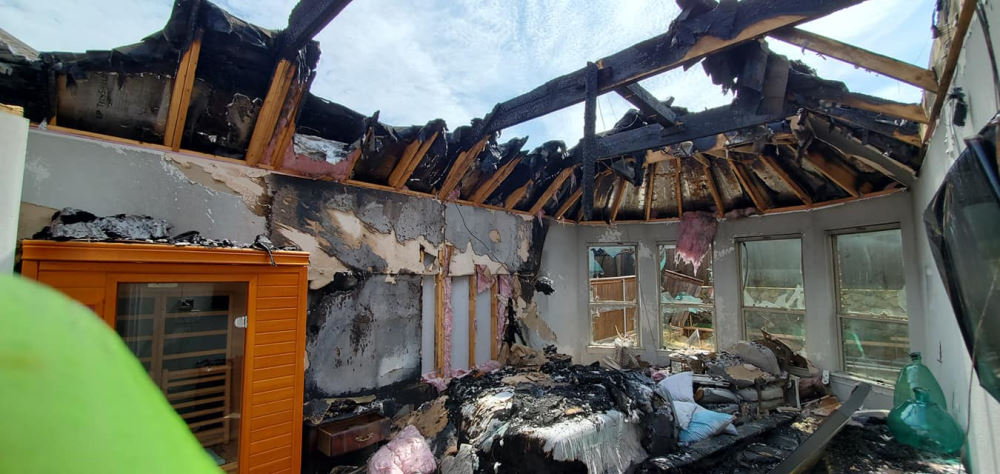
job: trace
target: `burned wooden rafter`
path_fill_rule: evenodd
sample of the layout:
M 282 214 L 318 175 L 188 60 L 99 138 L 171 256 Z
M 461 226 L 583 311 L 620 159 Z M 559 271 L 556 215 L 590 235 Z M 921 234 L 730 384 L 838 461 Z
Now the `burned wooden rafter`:
M 526 183 L 512 192 L 504 201 L 504 209 L 511 211 L 515 210 L 517 204 L 523 199 L 527 192 L 534 184 L 533 180 L 529 179 Z
M 672 97 L 664 103 L 659 101 L 647 90 L 637 83 L 632 83 L 616 89 L 616 92 L 627 101 L 634 105 L 645 118 L 647 122 L 654 122 L 666 127 L 676 125 L 677 121 L 677 116 L 670 107 L 669 104 L 673 101 Z
M 283 106 L 289 90 L 296 74 L 296 65 L 288 59 L 281 59 L 276 66 L 265 100 L 259 110 L 245 157 L 247 164 L 252 165 L 258 164 L 263 157 L 266 148 L 272 138 Z
M 575 191 L 562 203 L 558 209 L 554 215 L 553 213 L 553 218 L 557 219 L 562 219 L 565 214 L 579 201 L 583 191 L 581 187 L 577 187 Z
M 298 115 L 300 114 L 304 95 L 309 87 L 309 83 L 300 83 L 294 89 L 293 96 L 285 115 L 285 121 L 276 139 L 270 160 L 270 165 L 272 169 L 281 169 L 286 151 L 292 146 L 297 126 Z
M 876 149 L 858 141 L 834 127 L 831 123 L 807 113 L 799 116 L 797 120 L 798 134 L 806 134 L 833 147 L 845 155 L 852 156 L 902 185 L 912 187 L 916 179 L 916 171 L 885 155 Z
M 529 214 L 533 215 L 537 215 L 564 183 L 572 174 L 575 170 L 575 165 L 563 169 L 553 180 L 542 194 L 536 201 L 529 210 Z
M 735 159 L 728 159 L 727 161 L 745 192 L 750 198 L 757 210 L 761 212 L 767 211 L 770 207 L 766 193 L 757 184 L 750 173 L 741 162 Z
M 866 111 L 852 108 L 836 107 L 827 107 L 813 111 L 832 117 L 839 121 L 883 136 L 918 148 L 922 146 L 919 125 L 913 122 L 886 117 Z
M 617 218 L 623 199 L 624 194 L 628 181 L 620 177 L 617 181 L 617 189 L 613 192 L 615 193 L 610 208 L 609 215 L 607 221 L 610 222 L 614 222 Z
M 810 205 L 813 203 L 813 199 L 791 175 L 779 164 L 774 156 L 768 150 L 759 155 L 759 159 L 803 202 L 803 204 Z
M 655 182 L 655 175 L 658 164 L 656 163 L 647 163 L 647 173 L 646 190 L 644 206 L 644 216 L 645 220 L 649 220 L 652 212 L 653 193 L 653 189 Z
M 707 157 L 700 157 L 705 161 L 702 161 L 702 169 L 705 174 L 706 182 L 716 207 L 716 216 L 721 218 L 725 212 L 725 206 L 723 201 L 712 171 L 712 167 Z
M 582 172 L 582 182 L 583 194 L 581 203 L 582 220 L 590 220 L 593 209 L 596 173 L 596 161 L 598 156 L 596 130 L 596 100 L 598 93 L 598 82 L 599 68 L 594 64 L 589 62 L 585 70 L 585 83 L 584 134 L 582 141 L 582 154 L 581 158 Z
M 826 37 L 797 28 L 786 28 L 770 32 L 769 36 L 778 40 L 813 51 L 822 55 L 835 58 L 853 65 L 915 86 L 931 92 L 936 92 L 938 85 L 933 71 L 904 62 Z
M 803 154 L 803 159 L 811 164 L 815 167 L 827 178 L 853 197 L 857 198 L 861 196 L 859 179 L 856 171 L 842 162 L 827 158 L 822 154 L 814 150 L 805 150 Z
M 597 85 L 599 95 L 654 75 L 694 62 L 711 54 L 767 34 L 772 31 L 809 21 L 859 3 L 864 0 L 745 0 L 741 2 L 723 2 L 709 12 L 689 11 L 673 22 L 668 32 L 637 44 L 597 61 L 602 70 Z M 587 100 L 587 67 L 552 80 L 527 93 L 496 105 L 483 122 L 483 133 L 495 132 Z
M 415 139 L 405 148 L 403 153 L 390 175 L 388 181 L 389 186 L 398 189 L 402 188 L 410 178 L 413 173 L 421 161 L 440 134 L 440 131 L 435 131 L 428 140 L 422 141 Z
M 292 10 L 288 19 L 288 25 L 281 33 L 281 44 L 280 57 L 285 58 L 294 55 L 328 24 L 349 4 L 351 0 L 300 0 Z
M 484 183 L 471 195 L 470 201 L 477 204 L 481 204 L 494 193 L 499 186 L 505 181 L 515 169 L 524 157 L 524 155 L 519 155 L 502 166 Z
M 908 120 L 919 123 L 927 124 L 929 120 L 922 107 L 918 104 L 904 104 L 863 94 L 853 93 L 846 93 L 839 97 L 830 98 L 844 105 L 860 109 L 892 116 Z
M 939 93 L 935 94 L 934 101 L 929 114 L 928 125 L 923 134 L 923 139 L 925 143 L 931 139 L 941 111 L 948 94 L 970 25 L 978 4 L 978 0 L 962 0 L 962 5 L 952 30 L 951 43 L 946 56 L 944 66 L 938 77 L 939 85 L 937 89 Z
M 196 70 L 200 53 L 203 35 L 203 31 L 199 29 L 181 58 L 174 79 L 170 100 L 164 137 L 164 145 L 169 147 L 174 151 L 178 151 L 180 148 L 196 74 Z
M 682 179 L 682 163 L 680 157 L 676 158 L 674 163 L 675 167 L 675 178 L 674 182 L 678 212 L 678 217 L 683 217 L 683 196 L 681 183 Z
M 471 147 L 470 149 L 460 152 L 450 169 L 437 195 L 439 200 L 450 200 L 449 196 L 458 184 L 464 175 L 475 161 L 476 157 L 483 151 L 490 137 L 484 137 Z

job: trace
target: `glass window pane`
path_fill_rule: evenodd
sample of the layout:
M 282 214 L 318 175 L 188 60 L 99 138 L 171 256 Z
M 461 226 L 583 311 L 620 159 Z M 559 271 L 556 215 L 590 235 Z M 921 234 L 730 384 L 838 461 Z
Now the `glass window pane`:
M 619 335 L 631 342 L 633 346 L 638 346 L 638 334 L 636 327 L 637 306 L 629 306 L 609 307 L 603 306 L 591 306 L 592 330 L 593 337 L 592 344 L 612 345 Z
M 901 235 L 898 229 L 884 231 L 839 235 L 835 237 L 835 245 L 838 275 L 840 313 L 874 315 L 906 319 L 906 310 Z
M 713 300 L 712 259 L 711 251 L 707 252 L 699 262 L 695 265 L 678 258 L 675 245 L 659 245 L 659 262 L 661 301 L 667 303 L 696 304 L 711 304 Z
M 589 291 L 591 302 L 633 302 L 637 300 L 636 254 L 634 246 L 601 246 L 599 247 L 590 247 L 588 254 L 588 265 L 590 278 Z
M 844 365 L 847 372 L 859 376 L 889 382 L 893 382 L 898 374 L 900 368 L 908 362 L 909 345 L 907 324 L 884 321 L 876 321 L 847 318 L 842 319 Z
M 246 283 L 179 283 L 119 283 L 116 316 L 116 329 L 196 437 L 223 469 L 236 470 L 238 447 L 245 324 L 236 320 L 246 315 L 248 288 Z
M 760 329 L 765 330 L 786 344 L 794 351 L 800 350 L 804 347 L 805 337 L 804 314 L 797 312 L 784 313 L 780 312 L 772 312 L 748 309 L 744 309 L 743 314 L 745 326 L 745 333 L 748 339 L 759 339 L 761 335 Z
M 712 308 L 698 307 L 687 307 L 679 305 L 673 305 L 663 304 L 661 308 L 661 326 L 663 330 L 663 348 L 682 348 L 693 347 L 710 350 L 714 349 L 713 312 Z
M 805 304 L 801 260 L 801 241 L 797 239 L 781 239 L 777 240 L 746 241 L 741 243 L 743 307 L 775 308 L 805 310 Z

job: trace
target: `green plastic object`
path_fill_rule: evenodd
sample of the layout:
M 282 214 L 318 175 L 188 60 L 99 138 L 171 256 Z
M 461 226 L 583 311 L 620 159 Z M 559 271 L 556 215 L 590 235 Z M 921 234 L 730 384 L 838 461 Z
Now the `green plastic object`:
M 906 402 L 914 399 L 914 389 L 920 388 L 926 391 L 930 399 L 943 409 L 947 410 L 947 403 L 942 390 L 936 379 L 927 367 L 923 364 L 920 352 L 910 352 L 911 362 L 901 369 L 894 388 L 894 398 L 893 407 L 897 407 Z
M 958 453 L 963 446 L 965 437 L 961 428 L 950 415 L 939 405 L 931 400 L 929 392 L 921 388 L 915 388 L 914 393 L 915 399 L 906 401 L 892 410 L 888 416 L 887 423 L 890 431 L 899 442 L 920 449 L 946 455 Z
M 105 474 L 196 474 L 221 472 L 118 335 L 90 310 L 52 289 L 22 278 L 0 274 L 0 473 Z

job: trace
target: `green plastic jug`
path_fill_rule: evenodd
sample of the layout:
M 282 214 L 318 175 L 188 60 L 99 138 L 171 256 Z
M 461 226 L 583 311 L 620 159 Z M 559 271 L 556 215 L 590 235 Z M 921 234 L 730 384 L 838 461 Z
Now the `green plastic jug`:
M 947 407 L 946 400 L 942 390 L 936 379 L 927 367 L 922 364 L 921 352 L 910 352 L 911 362 L 901 369 L 894 388 L 894 398 L 893 407 L 897 407 L 907 401 L 914 399 L 914 389 L 921 388 L 925 390 L 931 400 L 946 411 Z
M 899 442 L 920 449 L 942 454 L 954 454 L 960 451 L 964 443 L 964 432 L 954 419 L 939 405 L 931 399 L 928 391 L 921 388 L 914 389 L 915 398 L 907 401 L 893 409 L 888 416 L 887 423 L 890 431 Z

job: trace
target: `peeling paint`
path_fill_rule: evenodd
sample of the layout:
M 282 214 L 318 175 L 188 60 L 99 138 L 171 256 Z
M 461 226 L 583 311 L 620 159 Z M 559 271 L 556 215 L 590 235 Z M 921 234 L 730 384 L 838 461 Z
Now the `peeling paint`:
M 264 216 L 267 208 L 268 192 L 264 177 L 270 174 L 267 170 L 193 157 L 175 153 L 167 153 L 164 160 L 173 165 L 184 174 L 187 179 L 194 183 L 200 184 L 218 192 L 231 193 L 241 196 L 249 209 L 257 215 Z
M 308 277 L 310 289 L 318 289 L 324 287 L 333 280 L 335 273 L 342 272 L 350 272 L 349 268 L 336 258 L 328 254 L 323 248 L 330 245 L 321 237 L 317 237 L 287 226 L 283 224 L 277 224 L 276 231 L 291 242 L 310 254 L 310 263 L 308 269 Z

